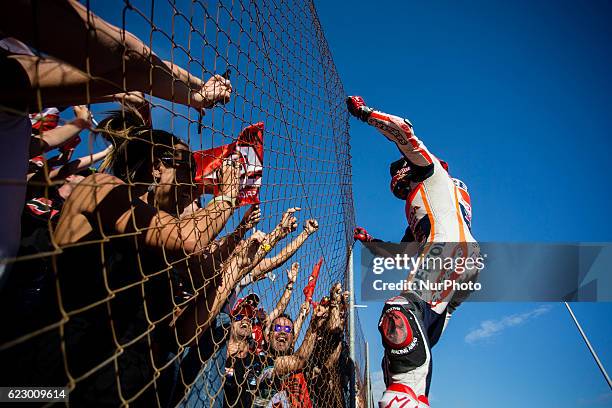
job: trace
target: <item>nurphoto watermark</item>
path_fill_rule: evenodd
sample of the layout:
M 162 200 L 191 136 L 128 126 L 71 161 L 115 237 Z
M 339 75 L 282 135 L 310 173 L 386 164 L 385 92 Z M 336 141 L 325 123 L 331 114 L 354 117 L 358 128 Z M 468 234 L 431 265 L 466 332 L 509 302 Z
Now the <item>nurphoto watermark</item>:
M 451 302 L 455 299 L 480 301 L 612 301 L 612 274 L 609 269 L 612 264 L 612 243 L 599 244 L 587 243 L 569 244 L 445 242 L 427 243 L 376 243 L 366 243 L 361 248 L 361 267 L 357 269 L 361 275 L 361 300 L 384 300 L 403 292 L 416 292 L 425 300 L 431 302 Z

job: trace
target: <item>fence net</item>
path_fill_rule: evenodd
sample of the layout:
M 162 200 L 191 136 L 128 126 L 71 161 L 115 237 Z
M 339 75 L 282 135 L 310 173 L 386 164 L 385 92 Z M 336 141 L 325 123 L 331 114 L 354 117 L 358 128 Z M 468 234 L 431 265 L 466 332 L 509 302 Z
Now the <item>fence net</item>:
M 0 277 L 2 328 L 0 342 L 0 386 L 66 386 L 73 406 L 257 406 L 340 407 L 351 405 L 349 385 L 353 370 L 363 379 L 363 355 L 351 363 L 346 338 L 346 304 L 343 286 L 354 225 L 348 123 L 344 102 L 345 95 L 312 1 L 194 1 L 182 0 L 47 1 L 20 2 L 2 17 L 0 52 L 4 84 L 0 102 L 1 146 L 8 157 L 1 170 L 3 232 Z

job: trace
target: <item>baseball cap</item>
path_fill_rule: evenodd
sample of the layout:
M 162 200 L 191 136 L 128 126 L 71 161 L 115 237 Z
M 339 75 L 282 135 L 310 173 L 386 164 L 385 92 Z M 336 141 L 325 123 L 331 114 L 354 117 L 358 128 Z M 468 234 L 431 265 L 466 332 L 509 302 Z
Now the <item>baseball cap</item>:
M 251 293 L 246 296 L 237 300 L 235 304 L 230 313 L 231 316 L 234 316 L 238 314 L 243 314 L 250 317 L 254 317 L 257 307 L 259 303 L 260 299 L 258 295 L 254 293 Z

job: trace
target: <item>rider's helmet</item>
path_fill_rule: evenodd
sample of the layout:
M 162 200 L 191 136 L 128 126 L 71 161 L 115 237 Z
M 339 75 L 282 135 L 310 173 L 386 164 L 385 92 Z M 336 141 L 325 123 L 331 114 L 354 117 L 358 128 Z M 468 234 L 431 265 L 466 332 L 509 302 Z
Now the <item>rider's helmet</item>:
M 393 194 L 399 199 L 406 200 L 410 191 L 410 184 L 409 184 L 411 173 L 411 168 L 409 163 L 404 157 L 391 163 L 390 168 L 390 173 L 391 179 L 390 188 Z

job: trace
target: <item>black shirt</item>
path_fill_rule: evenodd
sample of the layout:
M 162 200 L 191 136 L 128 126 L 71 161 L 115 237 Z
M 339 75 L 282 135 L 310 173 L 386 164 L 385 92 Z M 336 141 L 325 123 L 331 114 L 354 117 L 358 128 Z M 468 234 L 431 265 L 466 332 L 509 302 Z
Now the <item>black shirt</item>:
M 245 357 L 241 357 L 229 356 L 226 361 L 226 368 L 224 388 L 224 407 L 251 408 L 253 400 L 253 394 L 257 387 L 257 380 L 258 374 L 261 370 L 261 365 L 263 356 L 249 352 Z

